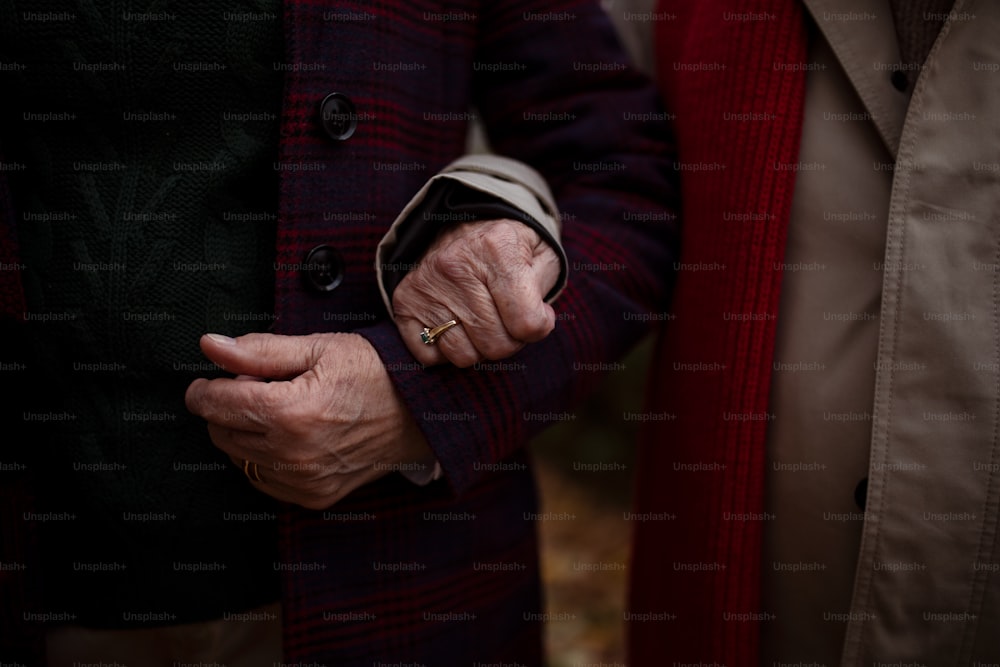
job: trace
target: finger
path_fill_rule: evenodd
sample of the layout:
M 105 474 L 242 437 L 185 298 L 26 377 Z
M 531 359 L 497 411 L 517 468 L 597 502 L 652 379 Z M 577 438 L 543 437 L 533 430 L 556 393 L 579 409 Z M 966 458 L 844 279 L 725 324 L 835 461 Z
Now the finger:
M 511 339 L 524 343 L 533 343 L 544 339 L 554 330 L 556 322 L 556 316 L 554 308 L 542 300 L 543 295 L 538 293 L 519 301 L 515 296 L 500 297 L 497 303 L 498 314 Z
M 271 383 L 221 378 L 209 380 L 200 377 L 190 384 L 185 394 L 185 405 L 190 412 L 218 426 L 262 433 L 267 431 L 269 424 L 273 421 L 274 407 L 278 401 L 278 396 L 287 383 Z
M 322 478 L 317 478 L 281 472 L 260 466 L 257 471 L 260 481 L 248 477 L 248 482 L 258 490 L 280 501 L 295 504 L 313 510 L 321 510 L 330 507 L 350 492 L 384 473 L 372 474 L 368 469 L 358 472 L 342 474 L 331 474 Z M 248 470 L 252 476 L 255 471 L 248 465 Z
M 467 367 L 485 358 L 500 359 L 515 353 L 528 341 L 538 340 L 550 332 L 555 322 L 555 312 L 544 303 L 542 289 L 549 290 L 558 276 L 559 263 L 554 251 L 529 227 L 512 221 L 494 221 L 480 225 L 459 227 L 437 243 L 417 269 L 406 276 L 394 294 L 393 301 L 397 324 L 410 352 L 425 365 L 440 363 L 443 357 L 458 366 Z M 454 328 L 443 334 L 436 350 L 430 350 L 420 337 L 425 326 L 432 327 L 453 318 L 460 320 L 463 331 L 459 334 Z
M 464 321 L 457 317 L 459 323 L 438 335 L 433 344 L 425 347 L 434 348 L 450 362 L 460 368 L 468 368 L 483 360 L 483 355 L 474 344 L 465 328 Z
M 300 504 L 306 498 L 297 489 L 272 476 L 264 467 L 259 465 L 256 470 L 252 467 L 253 461 L 246 462 L 242 460 L 234 459 L 234 463 L 242 470 L 246 464 L 247 468 L 244 474 L 249 484 L 262 493 L 282 502 Z M 258 479 L 252 477 L 256 472 Z
M 213 362 L 236 374 L 275 379 L 284 379 L 293 377 L 313 367 L 319 357 L 318 338 L 314 336 L 285 336 L 273 334 L 252 333 L 236 338 L 210 333 L 201 337 L 200 344 L 203 353 Z
M 448 337 L 453 339 L 452 344 L 446 347 L 425 343 L 422 336 L 425 327 L 433 328 L 452 319 L 462 320 L 471 314 L 468 309 L 459 310 L 457 304 L 475 302 L 476 308 L 493 309 L 490 296 L 480 281 L 476 280 L 461 282 L 444 280 L 440 275 L 428 270 L 426 261 L 421 267 L 406 276 L 394 293 L 393 300 L 397 326 L 406 346 L 414 357 L 427 367 L 448 361 L 460 367 L 468 367 L 482 358 L 467 336 L 455 335 L 461 325 L 454 327 L 443 333 L 438 340 Z M 496 328 L 503 329 L 497 317 Z
M 554 251 L 542 241 L 530 259 L 524 258 L 519 261 L 505 262 L 497 265 L 497 271 L 492 274 L 488 286 L 493 297 L 499 316 L 506 330 L 513 339 L 524 342 L 535 342 L 546 337 L 555 327 L 555 310 L 543 300 L 558 278 L 560 263 Z
M 313 484 L 307 488 L 301 488 L 288 494 L 289 501 L 312 510 L 322 510 L 330 507 L 358 488 L 387 474 L 383 471 L 373 471 L 372 466 L 367 466 L 361 470 L 348 473 L 338 473 L 321 480 L 313 480 Z
M 506 329 L 495 304 L 491 299 L 488 303 L 482 304 L 473 309 L 466 309 L 461 306 L 457 306 L 460 325 L 445 332 L 438 340 L 438 346 L 445 355 L 457 365 L 454 359 L 462 356 L 472 360 L 461 367 L 467 367 L 485 359 L 502 359 L 513 355 L 525 345 L 521 342 L 513 338 Z
M 459 367 L 468 367 L 485 359 L 499 359 L 508 357 L 523 347 L 523 343 L 510 336 L 501 318 L 490 292 L 480 278 L 472 274 L 457 274 L 449 279 L 443 279 L 441 275 L 426 271 L 426 261 L 418 270 L 405 278 L 394 296 L 397 324 L 408 348 L 414 356 L 425 365 L 433 365 L 446 360 Z M 442 333 L 436 345 L 426 345 L 421 336 L 425 326 L 431 328 L 455 318 L 460 324 Z
M 230 460 L 233 462 L 234 466 L 242 472 L 250 484 L 257 486 L 265 483 L 264 471 L 263 467 L 253 460 L 234 456 L 230 456 Z
M 207 427 L 210 439 L 215 446 L 232 458 L 257 462 L 259 466 L 263 468 L 266 462 L 272 460 L 276 453 L 277 446 L 269 444 L 265 434 L 240 430 L 209 423 Z
M 438 336 L 432 344 L 424 343 L 422 336 L 424 328 L 423 323 L 411 318 L 397 318 L 397 324 L 408 349 L 419 362 L 426 366 L 430 366 L 445 363 L 451 363 L 459 367 L 467 367 L 476 363 L 481 357 L 466 335 L 461 329 L 461 324 L 452 327 Z M 441 344 L 447 338 L 449 345 Z M 448 317 L 440 322 L 447 321 L 454 318 Z
M 424 343 L 421 335 L 425 329 L 423 323 L 409 318 L 397 320 L 402 335 L 407 338 L 407 344 L 414 356 L 427 366 L 437 362 L 439 357 L 459 367 L 467 368 L 485 359 L 501 359 L 511 356 L 522 348 L 525 344 L 510 336 L 501 320 L 495 304 L 490 301 L 473 308 L 456 305 L 449 311 L 441 309 L 437 312 L 452 312 L 451 316 L 437 316 L 433 321 L 445 322 L 451 319 L 457 320 L 458 324 L 439 334 L 432 345 Z
M 421 335 L 424 325 L 413 317 L 397 315 L 396 322 L 401 338 L 413 357 L 424 366 L 431 366 L 445 363 L 449 361 L 435 345 L 429 345 L 423 342 Z
M 561 262 L 557 254 L 549 244 L 540 238 L 534 249 L 532 267 L 535 273 L 538 283 L 542 288 L 543 295 L 547 295 L 556 285 L 562 268 Z
M 302 489 L 301 480 L 296 480 L 294 475 L 278 472 L 274 465 L 266 465 L 255 459 L 236 456 L 229 456 L 233 463 L 244 475 L 249 483 L 261 492 L 284 502 L 289 502 L 300 504 L 309 500 L 314 495 Z

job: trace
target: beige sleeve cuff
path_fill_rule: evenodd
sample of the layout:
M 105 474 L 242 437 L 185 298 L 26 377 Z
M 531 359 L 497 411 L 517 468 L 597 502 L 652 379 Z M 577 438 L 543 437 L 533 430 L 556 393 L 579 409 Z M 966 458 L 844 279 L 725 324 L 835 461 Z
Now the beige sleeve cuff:
M 554 301 L 565 286 L 568 269 L 568 261 L 560 242 L 561 223 L 554 199 L 543 177 L 531 167 L 515 160 L 493 155 L 469 155 L 455 160 L 427 182 L 401 212 L 379 244 L 376 253 L 376 270 L 379 288 L 389 314 L 394 317 L 391 299 L 385 284 L 383 270 L 386 266 L 386 258 L 399 242 L 398 231 L 403 224 L 430 224 L 426 222 L 410 221 L 409 216 L 422 203 L 433 183 L 442 179 L 454 180 L 469 188 L 476 190 L 516 208 L 533 218 L 547 233 L 562 264 L 559 282 L 547 296 L 548 303 Z

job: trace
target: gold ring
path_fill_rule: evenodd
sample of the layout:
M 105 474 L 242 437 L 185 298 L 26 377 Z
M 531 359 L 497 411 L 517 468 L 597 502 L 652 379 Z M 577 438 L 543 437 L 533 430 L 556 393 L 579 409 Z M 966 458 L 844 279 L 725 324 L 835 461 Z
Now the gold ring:
M 251 482 L 263 482 L 263 478 L 260 474 L 259 468 L 257 463 L 253 463 L 245 458 L 243 461 L 243 472 Z
M 424 327 L 421 336 L 422 342 L 427 345 L 434 345 L 439 337 L 446 331 L 459 324 L 458 319 L 452 319 L 447 322 L 433 328 Z

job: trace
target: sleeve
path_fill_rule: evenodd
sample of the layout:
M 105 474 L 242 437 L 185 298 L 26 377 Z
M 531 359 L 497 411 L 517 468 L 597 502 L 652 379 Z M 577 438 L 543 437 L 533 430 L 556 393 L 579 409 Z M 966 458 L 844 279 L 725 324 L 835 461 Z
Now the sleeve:
M 546 296 L 546 302 L 553 302 L 565 287 L 568 273 L 568 260 L 560 241 L 560 224 L 558 210 L 544 178 L 528 165 L 496 155 L 469 155 L 452 162 L 426 184 L 404 208 L 378 246 L 376 254 L 376 273 L 382 297 L 390 316 L 394 317 L 392 294 L 407 273 L 415 268 L 440 231 L 456 223 L 498 219 L 518 220 L 531 227 L 554 249 L 560 260 L 560 272 L 556 283 Z
M 413 362 L 392 321 L 358 330 L 378 351 L 396 387 L 431 446 L 453 491 L 460 494 L 484 479 L 536 433 L 570 409 L 597 385 L 606 371 L 622 368 L 617 360 L 649 330 L 649 322 L 664 319 L 677 244 L 676 185 L 670 129 L 653 85 L 627 62 L 608 19 L 596 2 L 558 2 L 558 11 L 538 13 L 519 2 L 483 2 L 479 53 L 471 64 L 476 99 L 494 150 L 535 167 L 552 188 L 562 219 L 562 238 L 572 276 L 557 305 L 557 327 L 550 336 L 504 361 L 478 364 L 469 370 L 445 366 L 424 369 Z

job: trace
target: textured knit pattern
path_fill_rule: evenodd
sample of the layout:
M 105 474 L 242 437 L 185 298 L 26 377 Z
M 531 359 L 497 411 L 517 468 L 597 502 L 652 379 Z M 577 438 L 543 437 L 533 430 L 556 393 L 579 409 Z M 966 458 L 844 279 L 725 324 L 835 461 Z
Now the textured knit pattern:
M 8 224 L 0 228 L 0 311 L 14 319 L 18 318 L 24 309 L 23 289 L 18 279 L 20 263 L 20 257 L 17 250 L 16 227 Z M 5 186 L 6 180 L 5 170 L 0 172 L 0 215 L 7 220 L 13 220 L 14 211 L 9 191 Z M 0 163 L 4 160 L 0 153 Z
M 889 0 L 893 16 L 902 62 L 912 67 L 923 65 L 945 21 L 946 16 L 954 4 L 953 0 Z M 916 80 L 915 72 L 907 71 L 911 83 Z
M 625 315 L 664 310 L 676 227 L 669 211 L 675 194 L 669 137 L 662 122 L 627 121 L 625 115 L 661 112 L 653 86 L 626 66 L 609 21 L 596 3 L 573 0 L 549 3 L 544 11 L 566 12 L 568 21 L 537 20 L 537 2 L 451 2 L 446 10 L 467 15 L 467 20 L 439 20 L 441 3 L 346 2 L 333 9 L 326 3 L 297 0 L 285 4 L 286 75 L 279 157 L 280 194 L 276 267 L 276 329 L 284 334 L 353 329 L 373 342 L 446 472 L 447 480 L 421 489 L 393 475 L 356 493 L 325 513 L 287 507 L 280 512 L 286 661 L 370 667 L 374 661 L 452 665 L 505 661 L 541 665 L 541 630 L 533 481 L 519 448 L 546 423 L 530 415 L 562 410 L 601 379 L 601 370 L 647 332 L 644 323 Z M 475 102 L 498 151 L 529 163 L 548 177 L 564 216 L 563 240 L 569 254 L 572 284 L 556 305 L 562 315 L 556 332 L 499 368 L 424 370 L 414 363 L 381 305 L 372 267 L 376 244 L 399 211 L 431 175 L 463 152 L 467 127 L 462 119 Z M 321 242 L 337 247 L 346 266 L 343 284 L 331 293 L 309 292 L 299 268 L 309 250 Z M 345 142 L 330 141 L 317 122 L 320 101 L 332 91 L 349 95 L 358 111 L 357 132 Z M 518 563 L 512 570 L 481 564 Z
M 673 304 L 676 320 L 668 324 L 655 358 L 647 409 L 677 416 L 643 429 L 635 511 L 654 520 L 636 521 L 631 613 L 656 615 L 629 624 L 631 664 L 645 666 L 690 662 L 746 666 L 757 664 L 760 618 L 746 615 L 759 613 L 765 450 L 769 390 L 785 241 L 794 186 L 804 98 L 806 35 L 801 6 L 792 0 L 714 1 L 692 3 L 661 2 L 660 9 L 678 16 L 657 24 L 659 78 L 669 108 L 675 110 L 683 209 L 682 257 Z M 748 13 L 768 14 L 768 20 L 733 20 Z M 692 572 L 687 564 L 704 564 L 705 570 Z
M 17 113 L 4 124 L 5 153 L 26 168 L 11 175 L 19 200 L 18 232 L 22 247 L 28 313 L 71 313 L 67 322 L 28 321 L 33 346 L 32 375 L 52 388 L 30 412 L 73 415 L 72 420 L 30 425 L 26 433 L 34 458 L 49 463 L 37 493 L 47 511 L 73 510 L 76 520 L 41 524 L 47 605 L 75 614 L 77 622 L 98 626 L 124 626 L 123 612 L 151 607 L 182 623 L 212 618 L 278 599 L 278 576 L 271 566 L 276 552 L 258 546 L 274 543 L 275 523 L 226 521 L 224 515 L 275 510 L 210 441 L 204 423 L 191 417 L 182 404 L 184 389 L 194 378 L 213 372 L 198 348 L 198 337 L 209 330 L 236 335 L 269 327 L 271 306 L 271 272 L 277 201 L 275 159 L 282 76 L 271 65 L 283 57 L 279 2 L 272 0 L 268 21 L 226 21 L 223 16 L 241 12 L 242 2 L 178 2 L 148 21 L 144 3 L 97 2 L 81 8 L 73 21 L 28 21 L 32 3 L 0 2 L 14 20 L 0 28 L 9 58 L 30 66 L 11 83 L 6 107 Z M 73 115 L 70 121 L 39 122 L 26 117 L 58 108 Z M 174 67 L 183 47 L 182 64 L 213 64 L 226 68 L 204 74 Z M 178 518 L 160 522 L 125 521 L 122 516 L 150 512 Z M 78 564 L 122 564 L 123 568 L 96 576 Z M 213 564 L 219 568 L 196 577 L 177 564 Z M 245 220 L 251 211 L 264 221 Z

